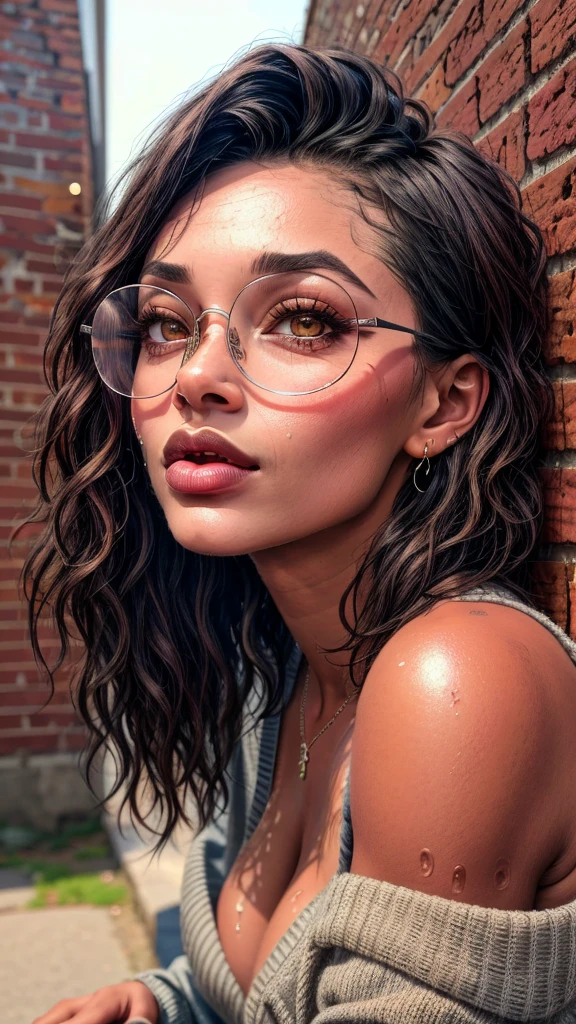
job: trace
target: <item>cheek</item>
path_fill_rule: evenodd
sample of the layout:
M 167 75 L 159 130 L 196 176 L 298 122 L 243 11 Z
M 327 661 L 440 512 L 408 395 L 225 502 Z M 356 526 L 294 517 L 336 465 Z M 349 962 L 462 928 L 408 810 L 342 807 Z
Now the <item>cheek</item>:
M 349 495 L 361 489 L 366 497 L 381 487 L 392 462 L 402 448 L 410 432 L 411 396 L 413 381 L 413 358 L 402 349 L 395 359 L 387 358 L 386 373 L 381 366 L 366 363 L 337 388 L 329 389 L 314 411 L 300 420 L 295 419 L 294 438 L 299 439 L 302 475 L 322 485 L 323 493 Z

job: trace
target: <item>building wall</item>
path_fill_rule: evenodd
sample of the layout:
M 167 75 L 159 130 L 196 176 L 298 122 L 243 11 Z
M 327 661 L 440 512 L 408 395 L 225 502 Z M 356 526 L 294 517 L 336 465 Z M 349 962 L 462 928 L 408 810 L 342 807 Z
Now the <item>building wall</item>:
M 549 431 L 547 464 L 544 470 L 547 518 L 537 569 L 537 587 L 541 606 L 576 638 L 576 339 L 574 329 L 576 311 L 576 0 L 428 0 L 369 0 L 364 4 L 343 0 L 312 0 L 304 41 L 316 46 L 347 45 L 399 73 L 407 95 L 426 100 L 440 126 L 463 131 L 481 152 L 501 163 L 521 186 L 524 211 L 541 226 L 547 246 L 553 320 L 546 355 L 556 394 L 556 418 Z
M 60 761 L 83 745 L 84 731 L 71 706 L 65 670 L 59 674 L 56 695 L 45 710 L 38 711 L 50 692 L 36 669 L 27 636 L 26 609 L 16 590 L 26 539 L 18 540 L 8 551 L 8 539 L 14 523 L 23 517 L 35 498 L 30 456 L 25 454 L 31 446 L 30 419 L 47 393 L 42 374 L 42 355 L 51 308 L 60 288 L 63 271 L 83 240 L 91 205 L 89 142 L 77 0 L 22 0 L 0 5 L 0 387 L 0 755 L 31 755 L 59 752 Z M 44 650 L 52 659 L 57 639 L 48 624 L 42 629 Z M 68 187 L 75 181 L 83 187 L 80 196 L 73 196 Z M 11 790 L 17 794 L 12 774 Z

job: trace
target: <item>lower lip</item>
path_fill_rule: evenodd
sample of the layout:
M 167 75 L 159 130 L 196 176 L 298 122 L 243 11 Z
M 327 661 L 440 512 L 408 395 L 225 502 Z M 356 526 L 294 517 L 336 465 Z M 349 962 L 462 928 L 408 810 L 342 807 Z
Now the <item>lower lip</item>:
M 225 490 L 238 484 L 247 479 L 255 471 L 230 464 L 217 462 L 198 465 L 185 460 L 180 460 L 171 464 L 166 470 L 165 477 L 169 486 L 178 491 L 185 493 L 212 493 Z

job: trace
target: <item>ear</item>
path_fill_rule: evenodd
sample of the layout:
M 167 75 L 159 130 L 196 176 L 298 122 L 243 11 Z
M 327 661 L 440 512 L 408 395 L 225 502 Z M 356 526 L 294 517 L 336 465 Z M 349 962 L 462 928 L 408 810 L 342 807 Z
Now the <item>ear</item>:
M 437 370 L 428 370 L 424 398 L 421 408 L 421 420 L 415 424 L 416 428 L 404 444 L 404 450 L 413 457 L 421 459 L 426 442 L 429 447 L 429 455 L 434 456 L 458 441 L 460 437 L 474 426 L 483 408 L 489 392 L 489 373 L 472 354 L 467 353 Z

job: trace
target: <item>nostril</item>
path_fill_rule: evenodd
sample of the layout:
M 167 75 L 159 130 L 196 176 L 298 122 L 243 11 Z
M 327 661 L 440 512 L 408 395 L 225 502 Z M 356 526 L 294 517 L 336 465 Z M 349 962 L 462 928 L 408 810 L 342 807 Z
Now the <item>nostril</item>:
M 207 399 L 217 403 L 218 404 L 228 404 L 227 399 L 223 396 L 219 394 L 213 393 L 207 393 L 203 395 L 203 399 Z

